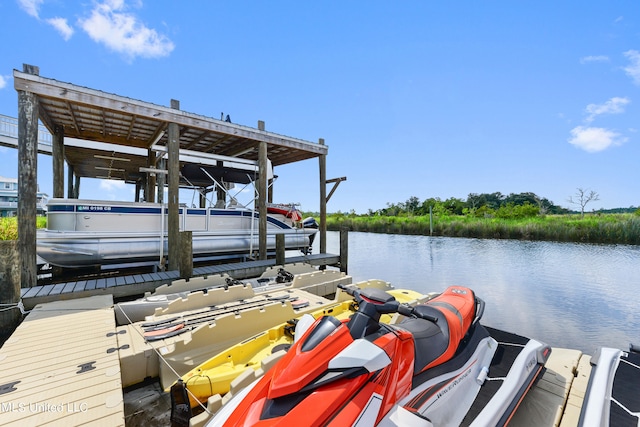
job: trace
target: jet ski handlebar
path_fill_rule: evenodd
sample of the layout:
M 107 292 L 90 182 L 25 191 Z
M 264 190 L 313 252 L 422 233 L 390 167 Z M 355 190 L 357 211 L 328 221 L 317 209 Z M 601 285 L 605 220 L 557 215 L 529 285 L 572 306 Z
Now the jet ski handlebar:
M 355 287 L 340 284 L 338 287 L 353 297 L 361 308 L 363 302 L 369 302 L 364 309 L 365 311 L 374 310 L 378 315 L 383 314 L 398 313 L 404 316 L 419 318 L 435 323 L 439 320 L 433 316 L 418 310 L 408 305 L 399 303 L 393 296 L 384 291 L 377 289 L 367 289 L 361 290 Z M 370 316 L 374 313 L 368 313 Z

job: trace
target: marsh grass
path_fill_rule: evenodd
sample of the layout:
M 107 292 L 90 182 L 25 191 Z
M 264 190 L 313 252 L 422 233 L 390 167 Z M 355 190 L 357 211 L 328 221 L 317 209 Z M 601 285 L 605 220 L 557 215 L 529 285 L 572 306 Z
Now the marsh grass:
M 435 217 L 433 223 L 433 235 L 439 236 L 508 239 L 557 241 L 595 243 L 631 244 L 636 245 L 640 244 L 640 216 L 632 214 L 609 214 L 605 215 L 590 215 L 582 218 L 578 215 L 550 215 L 519 219 L 481 218 L 455 215 Z M 332 214 L 327 217 L 327 229 L 336 231 L 344 228 L 355 231 L 397 234 L 430 235 L 429 216 L 364 216 Z
M 2 217 L 0 220 L 0 240 L 17 240 L 18 234 L 17 217 Z M 36 217 L 36 228 L 46 228 L 46 217 Z

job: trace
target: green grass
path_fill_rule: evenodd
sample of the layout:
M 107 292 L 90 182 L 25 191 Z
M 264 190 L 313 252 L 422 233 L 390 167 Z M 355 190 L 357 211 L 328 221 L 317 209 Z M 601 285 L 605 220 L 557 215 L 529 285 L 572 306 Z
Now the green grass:
M 640 245 L 640 216 L 633 214 L 609 214 L 605 215 L 589 215 L 582 218 L 578 215 L 550 215 L 519 219 L 480 218 L 453 215 L 434 217 L 433 224 L 433 235 L 440 236 L 532 240 L 597 243 L 629 244 Z M 327 229 L 336 231 L 344 228 L 355 231 L 397 234 L 430 235 L 429 216 L 364 216 L 337 214 L 330 214 L 327 219 Z
M 0 220 L 0 240 L 17 240 L 18 234 L 17 217 L 2 217 Z M 36 228 L 46 228 L 46 217 L 36 217 Z

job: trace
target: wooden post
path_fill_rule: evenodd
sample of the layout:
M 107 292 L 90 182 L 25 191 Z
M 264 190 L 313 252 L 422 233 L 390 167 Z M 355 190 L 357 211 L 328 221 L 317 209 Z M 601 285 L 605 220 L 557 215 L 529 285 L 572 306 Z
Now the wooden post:
M 340 271 L 346 274 L 348 273 L 348 229 L 343 227 L 340 231 L 340 255 L 339 253 L 340 261 Z
M 429 206 L 429 211 L 430 229 L 430 236 L 434 235 L 433 234 L 433 215 L 432 206 Z
M 18 192 L 19 196 L 17 213 L 18 219 L 18 251 L 20 255 L 20 262 L 21 268 L 20 275 L 22 287 L 31 287 L 37 284 L 36 245 L 37 159 L 39 105 L 37 95 L 19 89 L 18 94 Z M 24 64 L 23 72 L 35 75 L 39 75 L 38 67 Z
M 179 248 L 181 256 L 180 259 L 180 267 L 179 269 L 181 278 L 186 279 L 191 278 L 193 274 L 193 258 L 192 235 L 192 231 L 181 231 L 180 234 L 180 248 Z
M 180 172 L 179 167 L 179 126 L 175 123 L 169 123 L 168 128 L 168 221 L 168 251 L 169 271 L 178 270 L 180 257 L 179 250 L 179 176 Z M 171 99 L 171 108 L 180 109 L 179 101 Z
M 319 170 L 320 192 L 320 219 L 319 228 L 320 242 L 319 247 L 322 254 L 326 253 L 327 248 L 326 235 L 327 230 L 326 217 L 327 212 L 326 209 L 326 155 L 319 155 Z M 324 145 L 325 142 L 323 138 L 319 139 L 319 144 Z M 325 269 L 327 266 L 320 266 L 320 269 Z
M 15 328 L 20 322 L 22 315 L 20 311 L 16 306 L 12 308 L 12 304 L 17 304 L 20 300 L 20 278 L 19 259 L 20 255 L 17 248 L 17 242 L 13 240 L 0 241 L 0 304 L 10 304 L 9 306 L 2 306 L 2 311 L 0 311 L 0 337 L 6 338 Z
M 64 128 L 61 126 L 55 126 L 54 132 L 52 136 L 52 157 L 53 187 L 53 198 L 64 198 Z
M 148 174 L 147 179 L 145 193 L 145 201 L 152 203 L 156 202 L 155 201 L 156 174 Z M 148 167 L 152 168 L 156 168 L 156 153 L 152 149 L 148 149 L 147 162 Z
M 67 198 L 71 199 L 74 198 L 74 169 L 72 165 L 68 165 L 67 172 Z
M 79 199 L 80 189 L 80 176 L 76 175 L 75 174 L 74 183 L 74 193 L 73 198 L 75 199 Z
M 166 178 L 164 173 L 157 175 L 157 202 L 161 204 L 164 202 L 164 191 L 166 182 Z M 162 170 L 166 170 L 166 161 L 163 157 L 158 163 L 158 168 Z
M 259 162 L 258 197 L 259 225 L 259 259 L 263 260 L 267 259 L 267 205 L 266 201 L 267 195 L 267 143 L 262 140 L 259 144 Z
M 136 182 L 138 190 L 136 196 L 136 202 L 141 201 L 139 200 L 146 201 L 147 201 L 148 178 L 148 173 L 144 173 Z
M 272 182 L 273 184 L 273 179 L 269 179 L 267 183 L 267 198 L 266 198 L 268 203 L 272 203 L 273 201 L 273 189 Z M 262 131 L 266 130 L 265 129 L 265 122 L 259 119 L 258 124 L 258 129 Z
M 285 238 L 284 234 L 276 234 L 276 265 L 284 265 L 285 261 Z

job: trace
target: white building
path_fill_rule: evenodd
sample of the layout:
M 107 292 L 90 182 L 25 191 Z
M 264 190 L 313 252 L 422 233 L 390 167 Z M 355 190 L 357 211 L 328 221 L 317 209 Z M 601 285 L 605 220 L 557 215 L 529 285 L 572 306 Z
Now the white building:
M 12 217 L 17 215 L 18 201 L 18 180 L 15 178 L 7 178 L 0 176 L 0 217 Z M 38 191 L 37 194 L 37 215 L 46 215 L 46 206 L 48 195 L 45 193 Z

